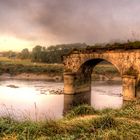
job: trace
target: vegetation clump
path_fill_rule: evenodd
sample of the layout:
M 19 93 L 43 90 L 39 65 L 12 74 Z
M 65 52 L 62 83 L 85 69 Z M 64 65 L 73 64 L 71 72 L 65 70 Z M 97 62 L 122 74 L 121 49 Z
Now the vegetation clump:
M 103 129 L 107 129 L 114 128 L 117 126 L 117 122 L 112 116 L 108 115 L 103 115 L 103 116 L 98 118 L 94 120 L 93 121 L 93 125 L 95 129 L 99 129 L 99 128 L 103 130 Z
M 78 105 L 80 106 L 75 107 L 67 113 L 65 117 L 70 118 L 77 116 L 88 115 L 94 115 L 96 112 L 94 108 L 88 105 L 84 104 L 82 105 Z
M 46 73 L 52 75 L 50 74 L 62 75 L 63 73 L 63 66 L 61 65 L 45 64 L 47 65 L 31 64 L 18 64 L 14 63 L 16 64 L 8 63 L 2 63 L 4 64 L 0 64 L 0 74 L 4 73 L 8 73 L 12 75 L 15 75 L 23 73 L 32 73 L 39 74 Z
M 140 41 L 127 41 L 129 42 L 125 42 L 121 43 L 117 42 L 110 44 L 112 43 L 108 44 L 98 44 L 91 46 L 87 46 L 86 50 L 92 50 L 96 51 L 103 50 L 110 50 L 121 49 L 126 50 L 135 49 L 139 49 L 140 45 Z

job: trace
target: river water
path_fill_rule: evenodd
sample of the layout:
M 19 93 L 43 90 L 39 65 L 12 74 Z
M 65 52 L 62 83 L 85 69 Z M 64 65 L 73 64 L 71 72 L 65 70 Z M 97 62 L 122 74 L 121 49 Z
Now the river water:
M 5 116 L 9 115 L 17 119 L 26 119 L 41 120 L 47 118 L 55 119 L 56 118 L 61 118 L 63 113 L 64 95 L 59 95 L 49 94 L 56 90 L 62 90 L 64 85 L 63 84 L 63 83 L 50 82 L 42 81 L 36 81 L 14 80 L 2 80 L 4 81 L 0 81 L 0 116 Z M 122 86 L 121 83 L 111 82 L 93 82 L 92 85 L 92 89 L 91 104 L 94 108 L 98 109 L 109 108 L 120 108 L 122 105 L 122 98 L 121 94 L 122 90 Z

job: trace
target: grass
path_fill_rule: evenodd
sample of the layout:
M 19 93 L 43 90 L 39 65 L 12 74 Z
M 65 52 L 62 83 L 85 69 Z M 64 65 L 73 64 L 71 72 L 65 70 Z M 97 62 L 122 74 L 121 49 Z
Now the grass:
M 134 102 L 128 103 L 121 108 L 123 109 L 114 110 L 112 109 L 96 110 L 91 107 L 87 105 L 78 106 L 78 107 L 72 109 L 63 119 L 57 120 L 51 120 L 39 121 L 37 122 L 29 120 L 21 121 L 17 121 L 9 117 L 1 117 L 0 120 L 0 139 L 5 140 L 25 140 L 23 139 L 30 140 L 126 140 L 124 139 L 131 140 L 139 140 L 140 138 L 140 121 L 138 116 L 140 116 L 140 109 L 138 106 L 140 105 L 140 101 L 136 101 Z M 136 115 L 137 117 L 134 116 Z
M 134 139 L 139 139 L 140 135 L 140 125 L 136 123 L 131 123 L 126 121 L 118 120 L 111 116 L 105 115 L 104 116 L 100 116 L 102 117 L 80 120 L 81 119 L 60 120 L 56 121 L 50 120 L 43 122 L 12 122 L 5 120 L 7 121 L 4 120 L 2 132 L 1 130 L 0 134 L 1 133 L 0 137 L 4 139 L 4 138 L 8 137 L 12 139 L 15 137 L 15 139 L 28 139 L 26 140 L 34 139 L 53 140 L 62 139 L 67 140 L 67 139 L 71 140 L 80 139 L 92 139 L 110 139 L 110 140 L 114 139 L 118 140 L 123 138 L 123 139 L 127 138 Z M 8 122 L 8 127 L 4 127 Z
M 2 57 L 2 59 L 0 56 L 0 74 L 7 73 L 12 74 L 10 75 L 14 75 L 22 73 L 35 73 L 37 74 L 42 73 L 53 74 L 57 74 L 62 75 L 63 73 L 63 65 L 61 64 L 51 64 L 39 63 L 35 63 L 31 62 L 28 60 L 22 60 L 22 61 L 18 59 L 11 59 Z
M 115 67 L 113 65 L 109 64 L 99 64 L 101 65 L 97 65 L 93 70 L 93 73 L 98 74 L 104 74 L 102 73 L 107 74 L 113 75 L 111 74 L 113 74 L 118 76 L 119 74 L 119 73 Z
M 89 115 L 94 115 L 96 112 L 96 110 L 92 107 L 88 105 L 82 104 L 84 105 L 80 105 L 76 107 L 75 107 L 71 110 L 65 115 L 65 118 L 72 118 L 76 116 Z

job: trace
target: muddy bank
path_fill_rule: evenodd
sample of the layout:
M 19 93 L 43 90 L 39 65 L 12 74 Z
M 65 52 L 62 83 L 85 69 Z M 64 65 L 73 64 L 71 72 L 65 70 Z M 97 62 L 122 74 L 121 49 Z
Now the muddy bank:
M 11 75 L 7 73 L 3 73 L 5 74 L 0 75 L 0 79 L 4 80 L 5 79 L 9 79 L 24 80 L 41 80 L 52 81 L 59 82 L 63 82 L 63 75 L 46 74 L 41 74 L 27 73 L 23 73 L 15 75 Z M 97 74 L 92 74 L 92 80 L 95 81 L 121 81 L 121 77 L 120 76 L 116 76 L 110 75 L 112 76 Z
M 117 75 L 109 74 L 111 75 L 107 74 L 94 74 L 93 72 L 92 77 L 92 81 L 120 81 L 123 79 L 118 75 Z
M 15 75 L 11 75 L 6 73 L 1 75 L 0 74 L 0 79 L 5 80 L 3 79 L 8 79 L 23 80 L 39 80 L 54 81 L 59 82 L 63 81 L 63 76 L 61 75 L 53 75 L 49 74 L 51 75 L 47 74 L 38 74 L 28 73 L 24 73 Z

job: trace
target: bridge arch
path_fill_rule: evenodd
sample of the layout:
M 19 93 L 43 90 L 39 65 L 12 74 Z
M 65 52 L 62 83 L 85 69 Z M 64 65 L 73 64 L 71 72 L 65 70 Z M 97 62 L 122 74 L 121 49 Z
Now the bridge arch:
M 139 95 L 140 93 L 140 89 L 135 88 L 136 84 L 136 81 L 135 76 L 131 75 L 122 75 L 121 71 L 120 70 L 116 64 L 112 64 L 111 62 L 104 59 L 99 58 L 93 59 L 89 59 L 82 63 L 81 64 L 77 70 L 76 72 L 72 72 L 66 73 L 64 75 L 64 112 L 65 112 L 71 108 L 73 106 L 75 106 L 81 104 L 91 104 L 91 75 L 94 67 L 100 63 L 100 62 L 104 61 L 108 62 L 114 66 L 120 75 L 122 79 L 122 85 L 123 89 L 121 94 L 123 95 L 123 99 L 126 100 L 130 100 L 136 97 L 136 90 L 139 91 Z
M 71 73 L 66 73 L 66 75 L 64 77 L 64 94 L 65 92 L 64 101 L 64 110 L 69 110 L 70 106 L 74 106 L 80 104 L 86 103 L 87 104 L 91 104 L 91 84 L 92 80 L 91 78 L 92 72 L 95 66 L 99 64 L 100 62 L 104 61 L 108 62 L 113 65 L 120 75 L 121 77 L 121 73 L 118 68 L 118 67 L 110 62 L 104 59 L 100 58 L 95 58 L 93 59 L 89 59 L 81 63 L 80 67 L 77 70 L 77 72 Z
M 140 91 L 137 87 L 140 87 L 140 85 L 138 81 L 138 75 L 140 75 L 139 65 L 140 65 L 140 51 L 138 50 L 132 50 L 134 51 L 117 49 L 105 50 L 94 50 L 90 51 L 86 50 L 82 52 L 78 51 L 75 51 L 63 57 L 64 67 L 64 110 L 68 110 L 71 106 L 76 105 L 81 103 L 85 103 L 90 104 L 91 94 L 91 77 L 92 69 L 99 63 L 104 60 L 105 61 L 110 62 L 118 71 L 119 72 L 122 79 L 122 85 L 123 89 L 122 93 L 124 101 L 125 100 L 133 100 L 137 97 L 137 93 L 138 89 Z M 134 73 L 132 71 L 133 69 Z

